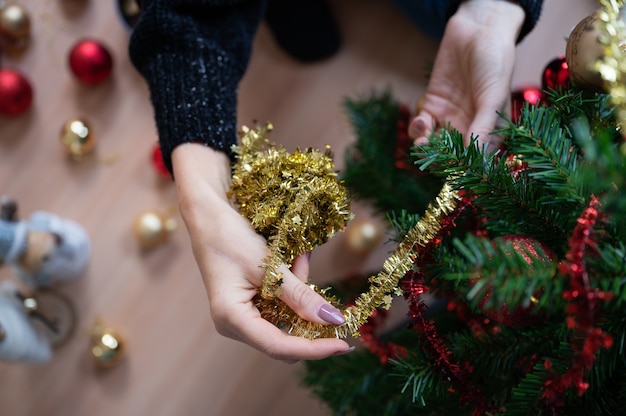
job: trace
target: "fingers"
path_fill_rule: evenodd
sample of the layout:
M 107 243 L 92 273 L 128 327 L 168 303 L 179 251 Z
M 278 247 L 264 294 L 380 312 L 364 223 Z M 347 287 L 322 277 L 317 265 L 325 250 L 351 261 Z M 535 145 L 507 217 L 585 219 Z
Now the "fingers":
M 499 117 L 498 113 L 492 108 L 490 107 L 485 109 L 480 110 L 476 115 L 464 137 L 465 145 L 469 145 L 471 135 L 478 138 L 477 141 L 478 148 L 482 151 L 485 146 L 485 153 L 497 149 L 501 141 L 499 136 L 491 134 L 495 127 Z
M 283 282 L 281 286 L 282 292 L 280 299 L 284 302 L 295 312 L 307 321 L 325 324 L 340 325 L 345 322 L 345 318 L 340 311 L 325 300 L 322 296 L 317 293 L 307 284 L 301 280 L 292 273 L 286 270 L 281 270 L 283 273 Z
M 216 329 L 221 335 L 244 343 L 266 354 L 272 358 L 291 363 L 301 360 L 314 360 L 326 358 L 333 355 L 341 355 L 352 351 L 347 342 L 334 338 L 310 340 L 300 337 L 289 335 L 261 317 L 253 303 L 234 303 L 230 303 L 211 310 Z
M 262 318 L 258 317 L 250 322 L 243 326 L 245 332 L 242 334 L 246 343 L 275 359 L 291 363 L 301 360 L 317 360 L 326 358 L 335 355 L 341 355 L 352 351 L 355 347 L 350 347 L 348 343 L 342 340 L 333 338 L 326 338 L 313 340 L 309 340 L 301 337 L 297 337 L 287 334 Z
M 420 111 L 418 115 L 412 119 L 409 125 L 408 131 L 409 137 L 414 139 L 415 144 L 423 144 L 427 142 L 428 138 L 436 127 L 437 123 L 434 117 L 429 113 L 425 111 Z
M 306 253 L 306 254 L 299 256 L 295 259 L 291 268 L 292 273 L 299 279 L 304 282 L 308 282 L 309 276 L 309 261 L 311 253 Z

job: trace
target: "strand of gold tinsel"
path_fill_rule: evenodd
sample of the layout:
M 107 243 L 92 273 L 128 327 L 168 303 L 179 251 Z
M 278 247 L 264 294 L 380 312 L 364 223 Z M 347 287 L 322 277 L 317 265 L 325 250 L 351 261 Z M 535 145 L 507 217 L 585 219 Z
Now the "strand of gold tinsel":
M 447 182 L 435 200 L 428 207 L 423 217 L 407 234 L 392 254 L 384 263 L 382 271 L 369 279 L 370 285 L 369 290 L 358 297 L 353 305 L 343 310 L 346 322 L 339 326 L 324 325 L 307 321 L 297 315 L 285 304 L 278 299 L 265 299 L 259 296 L 256 300 L 256 305 L 265 319 L 286 330 L 293 335 L 310 339 L 321 338 L 345 338 L 349 335 L 359 337 L 358 330 L 367 320 L 375 309 L 380 307 L 389 308 L 391 303 L 391 294 L 396 291 L 400 280 L 412 266 L 419 255 L 420 249 L 427 245 L 437 234 L 445 217 L 452 213 L 456 207 L 459 196 Z M 327 297 L 328 301 L 339 307 L 335 299 Z M 325 295 L 325 290 L 320 290 L 321 295 Z
M 346 189 L 336 176 L 329 147 L 324 154 L 311 149 L 289 153 L 282 147 L 276 147 L 267 137 L 273 126 L 269 125 L 255 129 L 243 128 L 240 135 L 241 145 L 234 148 L 238 160 L 233 169 L 233 179 L 230 194 L 235 200 L 241 213 L 250 220 L 256 231 L 267 239 L 270 255 L 265 260 L 263 266 L 266 270 L 263 286 L 255 300 L 256 305 L 264 318 L 294 335 L 311 339 L 337 337 L 358 336 L 358 330 L 367 320 L 375 309 L 382 307 L 389 308 L 393 293 L 398 290 L 399 281 L 413 265 L 421 248 L 427 245 L 437 234 L 444 218 L 455 210 L 459 195 L 446 183 L 439 195 L 428 207 L 423 217 L 408 233 L 384 264 L 381 272 L 369 278 L 370 286 L 367 292 L 361 294 L 352 306 L 344 309 L 335 298 L 326 295 L 326 290 L 311 286 L 333 304 L 342 309 L 346 322 L 339 326 L 325 325 L 309 322 L 301 318 L 276 296 L 280 294 L 281 274 L 278 269 L 282 264 L 291 265 L 297 256 L 309 251 L 325 242 L 345 226 L 352 216 L 350 212 Z
M 623 7 L 623 1 L 619 0 L 598 0 L 602 8 L 598 13 L 600 34 L 599 41 L 603 46 L 603 57 L 594 64 L 594 68 L 599 72 L 603 79 L 612 104 L 615 106 L 617 119 L 619 124 L 623 132 L 626 125 L 626 52 L 624 49 L 626 41 L 626 26 L 620 15 L 620 11 Z
M 240 134 L 241 146 L 233 147 L 238 160 L 233 169 L 231 191 L 241 214 L 250 220 L 257 233 L 266 238 L 270 253 L 262 265 L 266 269 L 261 295 L 268 299 L 280 295 L 282 280 L 281 265 L 291 266 L 296 257 L 312 250 L 325 242 L 345 226 L 352 217 L 346 190 L 342 182 L 338 181 L 329 147 L 324 153 L 311 149 L 289 153 L 282 147 L 277 146 L 269 141 L 268 135 L 272 128 L 271 124 L 253 129 L 244 127 Z

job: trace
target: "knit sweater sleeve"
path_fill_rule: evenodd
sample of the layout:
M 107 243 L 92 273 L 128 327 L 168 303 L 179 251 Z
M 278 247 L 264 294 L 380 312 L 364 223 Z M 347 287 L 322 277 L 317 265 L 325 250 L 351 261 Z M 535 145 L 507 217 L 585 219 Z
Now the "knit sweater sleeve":
M 522 41 L 526 35 L 532 31 L 536 25 L 540 17 L 543 3 L 543 0 L 501 0 L 504 1 L 510 1 L 519 5 L 525 11 L 525 19 L 519 34 L 517 41 L 518 43 Z M 454 14 L 463 0 L 453 0 L 450 5 L 447 15 L 450 17 Z M 502 17 L 506 19 L 506 16 Z
M 231 146 L 237 141 L 236 114 L 238 85 L 248 65 L 253 39 L 264 11 L 264 1 L 250 0 L 239 1 L 183 0 L 142 0 L 140 4 L 141 14 L 130 38 L 129 53 L 132 63 L 145 79 L 148 85 L 164 162 L 172 173 L 171 152 L 181 143 L 197 142 L 225 152 L 232 158 Z

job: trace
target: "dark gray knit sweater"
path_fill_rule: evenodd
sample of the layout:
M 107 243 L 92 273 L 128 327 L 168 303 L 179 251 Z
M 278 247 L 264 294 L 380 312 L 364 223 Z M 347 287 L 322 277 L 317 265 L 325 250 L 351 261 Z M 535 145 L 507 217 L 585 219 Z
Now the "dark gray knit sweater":
M 187 142 L 199 142 L 218 150 L 223 150 L 232 157 L 231 147 L 237 139 L 236 114 L 238 85 L 248 65 L 253 39 L 264 12 L 266 4 L 265 0 L 140 0 L 141 15 L 131 35 L 129 51 L 132 62 L 148 83 L 158 133 L 164 161 L 168 169 L 172 172 L 171 153 L 177 145 Z M 543 0 L 518 0 L 526 12 L 526 19 L 519 40 L 532 30 L 538 20 Z M 441 0 L 448 1 L 451 13 L 455 11 L 461 0 Z

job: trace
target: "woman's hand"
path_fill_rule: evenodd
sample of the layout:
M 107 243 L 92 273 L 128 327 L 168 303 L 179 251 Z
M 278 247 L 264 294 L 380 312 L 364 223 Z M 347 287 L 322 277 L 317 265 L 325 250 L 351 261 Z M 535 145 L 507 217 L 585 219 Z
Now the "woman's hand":
M 409 126 L 409 135 L 418 143 L 425 143 L 429 135 L 437 128 L 450 126 L 463 134 L 466 146 L 470 144 L 470 135 L 478 136 L 477 142 L 480 148 L 486 144 L 489 151 L 499 146 L 499 139 L 490 135 L 496 126 L 499 112 L 506 114 L 510 113 L 510 87 L 514 66 L 516 41 L 525 18 L 524 10 L 516 3 L 500 0 L 471 0 L 462 2 L 457 12 L 448 21 L 435 61 L 425 95 L 422 99 L 418 113 Z
M 344 341 L 337 339 L 323 339 L 309 340 L 300 337 L 290 336 L 262 318 L 253 301 L 263 280 L 264 271 L 260 266 L 269 252 L 265 240 L 254 231 L 249 221 L 242 217 L 226 197 L 230 182 L 230 162 L 224 153 L 215 151 L 201 144 L 187 143 L 178 146 L 172 154 L 174 172 L 179 198 L 180 211 L 190 236 L 194 255 L 204 281 L 215 326 L 220 334 L 245 343 L 276 359 L 291 362 L 306 359 L 320 359 L 350 351 L 349 345 Z M 342 314 L 306 284 L 308 277 L 308 257 L 302 256 L 295 261 L 291 270 L 284 267 L 281 299 L 303 318 L 312 322 L 338 325 L 344 322 Z

